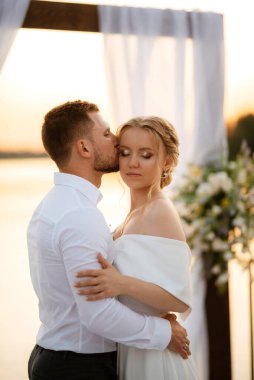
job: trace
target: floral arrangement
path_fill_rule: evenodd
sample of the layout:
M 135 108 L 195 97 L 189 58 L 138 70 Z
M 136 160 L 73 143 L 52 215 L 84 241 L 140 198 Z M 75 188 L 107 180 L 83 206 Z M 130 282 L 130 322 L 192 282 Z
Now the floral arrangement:
M 214 275 L 216 286 L 221 293 L 226 289 L 228 279 L 227 264 L 231 258 L 236 257 L 245 265 L 250 259 L 251 248 L 254 252 L 254 158 L 245 142 L 235 161 L 228 161 L 220 166 L 212 165 L 201 167 L 189 165 L 188 172 L 183 178 L 179 187 L 173 197 L 184 226 L 188 242 L 191 248 L 200 247 L 204 260 L 205 274 L 208 278 Z

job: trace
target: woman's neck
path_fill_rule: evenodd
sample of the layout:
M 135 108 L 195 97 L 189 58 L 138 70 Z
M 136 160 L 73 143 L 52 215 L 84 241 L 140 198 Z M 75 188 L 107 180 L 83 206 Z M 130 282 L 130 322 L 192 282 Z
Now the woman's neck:
M 133 190 L 133 188 L 130 192 L 131 203 L 130 211 L 140 208 L 144 206 L 149 202 L 157 198 L 159 198 L 163 196 L 161 189 L 158 189 L 154 191 L 153 192 L 149 197 L 149 188 L 147 191 L 141 190 Z

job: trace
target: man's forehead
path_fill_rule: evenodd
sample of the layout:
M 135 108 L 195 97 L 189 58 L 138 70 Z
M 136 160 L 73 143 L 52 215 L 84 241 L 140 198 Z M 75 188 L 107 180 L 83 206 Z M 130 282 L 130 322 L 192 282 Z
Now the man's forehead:
M 103 131 L 107 129 L 110 129 L 109 124 L 106 122 L 99 122 L 98 124 L 98 122 L 94 124 L 93 129 L 95 131 L 100 131 L 104 130 Z
M 92 111 L 94 112 L 89 112 L 89 116 L 94 123 L 95 123 L 93 129 L 96 130 L 105 129 L 109 128 L 109 124 L 106 122 L 98 111 Z

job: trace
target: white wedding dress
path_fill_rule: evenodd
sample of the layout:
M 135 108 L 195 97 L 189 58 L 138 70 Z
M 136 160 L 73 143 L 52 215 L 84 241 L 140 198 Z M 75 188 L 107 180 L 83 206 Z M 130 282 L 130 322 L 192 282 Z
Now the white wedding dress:
M 145 235 L 131 234 L 126 234 L 115 240 L 113 249 L 114 261 L 114 265 L 121 273 L 147 281 L 158 285 L 166 290 L 188 305 L 190 305 L 190 276 L 189 269 L 191 257 L 190 251 L 187 244 L 181 241 L 165 238 Z M 164 351 L 140 349 L 120 344 L 118 348 L 118 364 L 119 380 L 197 380 L 197 375 L 194 363 L 191 357 L 185 360 L 179 355 L 166 349 Z M 156 310 L 135 300 L 125 296 L 120 296 L 119 300 L 132 309 L 140 313 L 144 313 L 150 315 L 160 315 Z M 182 317 L 185 318 L 190 313 L 190 307 Z

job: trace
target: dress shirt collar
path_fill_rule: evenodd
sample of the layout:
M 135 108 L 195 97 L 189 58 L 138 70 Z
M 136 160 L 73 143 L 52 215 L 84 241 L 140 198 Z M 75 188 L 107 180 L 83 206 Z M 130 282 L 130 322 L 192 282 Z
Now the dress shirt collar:
M 80 192 L 87 197 L 90 201 L 96 205 L 102 198 L 102 195 L 100 191 L 97 187 L 87 180 L 86 180 L 81 177 L 75 175 L 64 173 L 63 173 L 58 172 L 54 173 L 54 183 L 55 185 L 59 185 L 68 186 L 73 188 Z

